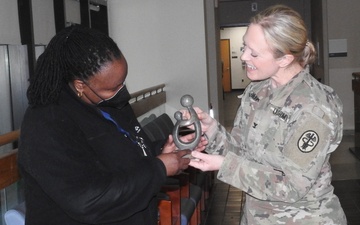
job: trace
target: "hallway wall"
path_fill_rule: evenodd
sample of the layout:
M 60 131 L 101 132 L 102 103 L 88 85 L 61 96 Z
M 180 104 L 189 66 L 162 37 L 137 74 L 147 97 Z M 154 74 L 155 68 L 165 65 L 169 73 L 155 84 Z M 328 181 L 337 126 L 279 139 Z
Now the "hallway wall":
M 154 0 L 150 1 L 134 0 L 108 0 L 109 32 L 122 50 L 128 62 L 129 68 L 127 83 L 130 92 L 132 92 L 162 83 L 166 84 L 167 99 L 166 112 L 170 115 L 174 115 L 175 111 L 182 107 L 180 104 L 180 98 L 185 94 L 189 94 L 194 97 L 195 105 L 207 110 L 209 106 L 208 87 L 208 75 L 206 57 L 206 39 L 204 15 L 204 0 L 184 0 L 180 1 L 172 0 Z
M 344 130 L 354 130 L 355 126 L 354 119 L 354 96 L 351 85 L 353 72 L 360 72 L 360 41 L 359 43 L 360 35 L 360 16 L 359 11 L 360 5 L 360 1 L 356 0 L 346 0 L 342 1 L 330 0 L 326 0 L 327 4 L 327 15 L 328 39 L 346 39 L 348 48 L 347 57 L 339 57 L 329 58 L 329 85 L 335 89 L 343 102 L 344 108 Z

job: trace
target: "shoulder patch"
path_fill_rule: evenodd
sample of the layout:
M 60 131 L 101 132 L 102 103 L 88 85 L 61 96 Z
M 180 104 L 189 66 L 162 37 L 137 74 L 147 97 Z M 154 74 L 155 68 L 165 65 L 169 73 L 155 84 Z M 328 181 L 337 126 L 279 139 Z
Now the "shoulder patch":
M 330 127 L 317 115 L 308 111 L 304 111 L 298 120 L 293 128 L 293 132 L 286 143 L 284 145 L 283 153 L 285 157 L 286 157 L 296 164 L 305 171 L 311 166 L 311 162 L 317 158 L 319 153 L 322 154 L 327 154 L 327 149 L 330 143 L 330 137 L 332 132 Z
M 308 153 L 314 150 L 317 145 L 319 142 L 319 136 L 315 131 L 309 130 L 307 131 L 305 131 L 301 136 L 298 141 L 298 148 L 301 152 Z

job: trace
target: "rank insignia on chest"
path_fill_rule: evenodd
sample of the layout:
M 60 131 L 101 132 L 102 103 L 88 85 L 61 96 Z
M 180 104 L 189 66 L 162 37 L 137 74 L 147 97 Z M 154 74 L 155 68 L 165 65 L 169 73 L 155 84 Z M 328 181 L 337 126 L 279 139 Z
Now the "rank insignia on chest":
M 253 92 L 250 92 L 249 95 L 250 98 L 256 102 L 259 102 L 260 100 L 258 96 Z
M 315 131 L 309 130 L 305 132 L 304 132 L 298 141 L 298 147 L 301 152 L 307 153 L 313 151 L 319 142 L 319 138 L 318 134 Z

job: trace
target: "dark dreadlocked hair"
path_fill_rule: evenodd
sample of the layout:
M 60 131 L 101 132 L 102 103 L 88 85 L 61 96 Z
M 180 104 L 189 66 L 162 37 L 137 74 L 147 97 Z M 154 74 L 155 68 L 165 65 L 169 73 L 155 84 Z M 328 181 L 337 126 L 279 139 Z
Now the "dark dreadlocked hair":
M 99 31 L 89 28 L 83 27 L 79 25 L 75 25 L 66 28 L 58 33 L 53 37 L 43 53 L 38 58 L 34 76 L 30 78 L 30 84 L 27 93 L 30 107 L 34 107 L 58 102 L 60 93 L 65 84 L 77 79 L 86 81 L 95 74 L 99 72 L 106 63 L 120 58 L 122 54 L 116 43 L 107 35 Z

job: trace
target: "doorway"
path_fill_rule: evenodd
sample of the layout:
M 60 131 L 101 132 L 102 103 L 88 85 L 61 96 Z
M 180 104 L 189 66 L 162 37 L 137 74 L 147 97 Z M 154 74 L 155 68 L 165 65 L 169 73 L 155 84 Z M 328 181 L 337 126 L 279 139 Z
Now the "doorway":
M 221 28 L 220 33 L 221 45 L 220 43 L 221 61 L 222 59 L 224 64 L 223 67 L 223 78 L 224 92 L 226 92 L 225 88 L 229 83 L 230 87 L 229 91 L 236 90 L 240 90 L 245 89 L 250 82 L 246 74 L 245 68 L 240 58 L 242 53 L 240 50 L 243 44 L 243 37 L 247 29 L 247 26 L 241 26 L 237 27 L 227 27 Z M 225 62 L 227 56 L 230 61 L 227 68 Z M 230 81 L 226 81 L 227 77 L 226 77 L 227 70 L 228 68 L 229 77 Z M 230 45 L 225 45 L 225 42 Z
M 231 75 L 230 66 L 231 68 L 230 61 L 230 40 L 228 39 L 222 39 L 220 43 L 220 48 L 222 72 L 222 81 L 223 91 L 226 92 L 230 92 L 232 88 L 231 87 Z

